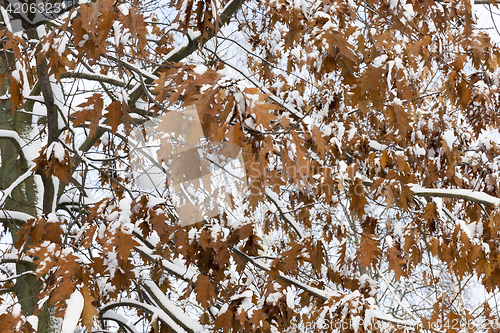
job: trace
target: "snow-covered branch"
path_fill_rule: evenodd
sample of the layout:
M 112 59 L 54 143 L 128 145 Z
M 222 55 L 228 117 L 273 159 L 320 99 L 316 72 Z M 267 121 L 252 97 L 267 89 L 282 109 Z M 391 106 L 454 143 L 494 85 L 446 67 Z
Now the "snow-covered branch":
M 301 239 L 305 238 L 306 235 L 298 223 L 296 222 L 294 217 L 290 214 L 280 198 L 273 191 L 268 188 L 266 188 L 265 194 L 268 199 L 273 202 L 276 207 L 285 221 L 293 228 L 299 237 Z
M 23 182 L 33 175 L 33 171 L 29 170 L 22 175 L 17 178 L 8 188 L 4 190 L 1 197 L 0 198 L 0 207 L 3 207 L 5 202 L 7 198 L 11 196 L 13 190 L 17 187 Z
M 179 325 L 185 329 L 188 333 L 201 332 L 204 328 L 197 322 L 191 318 L 182 310 L 166 297 L 165 295 L 158 287 L 153 281 L 144 280 L 143 285 L 150 296 L 158 305 L 162 310 L 166 313 Z
M 0 220 L 4 219 L 11 220 L 16 220 L 25 222 L 29 220 L 34 218 L 34 217 L 26 213 L 21 212 L 17 211 L 5 210 L 0 210 Z
M 124 298 L 117 302 L 109 303 L 102 307 L 100 312 L 103 314 L 112 309 L 125 306 L 131 307 L 135 308 L 140 309 L 151 314 L 156 317 L 162 322 L 170 328 L 173 332 L 178 333 L 185 333 L 186 331 L 179 326 L 169 315 L 162 310 L 155 306 L 137 301 L 133 299 L 128 299 Z
M 462 199 L 472 201 L 481 204 L 496 206 L 496 205 L 500 204 L 500 198 L 494 197 L 482 192 L 465 189 L 437 189 L 425 188 L 417 184 L 408 184 L 411 190 L 416 196 L 433 197 L 453 198 L 458 199 Z
M 334 291 L 327 291 L 313 287 L 294 278 L 286 275 L 280 272 L 279 278 L 286 282 L 291 284 L 298 288 L 307 292 L 325 301 L 334 296 L 341 296 L 340 292 Z M 380 312 L 378 310 L 376 314 L 375 312 L 375 317 L 379 320 L 402 326 L 409 330 L 414 330 L 414 327 L 418 325 L 418 322 L 401 320 Z M 264 271 L 270 271 L 270 267 L 259 259 L 253 258 L 237 249 L 233 249 L 238 255 L 246 261 L 252 263 L 256 267 Z

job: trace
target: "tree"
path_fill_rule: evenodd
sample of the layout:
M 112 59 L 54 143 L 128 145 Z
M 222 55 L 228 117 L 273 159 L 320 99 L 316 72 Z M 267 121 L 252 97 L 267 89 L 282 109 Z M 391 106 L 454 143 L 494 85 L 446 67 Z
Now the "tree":
M 478 28 L 478 2 L 493 16 L 497 4 L 485 2 L 415 0 L 296 1 L 246 2 L 242 0 L 165 2 L 96 0 L 91 2 L 65 4 L 60 16 L 50 21 L 35 20 L 37 14 L 10 16 L 18 25 L 5 21 L 2 37 L 0 163 L 0 219 L 4 246 L 0 258 L 0 329 L 4 332 L 101 332 L 119 328 L 121 332 L 311 332 L 496 331 L 499 325 L 496 293 L 500 280 L 500 194 L 497 132 L 499 128 L 499 50 L 487 32 Z

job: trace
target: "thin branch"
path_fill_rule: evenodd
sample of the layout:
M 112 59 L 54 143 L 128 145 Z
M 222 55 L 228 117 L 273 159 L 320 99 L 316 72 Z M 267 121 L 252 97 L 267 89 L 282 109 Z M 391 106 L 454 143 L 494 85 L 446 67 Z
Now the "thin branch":
M 112 77 L 107 76 L 103 75 L 90 73 L 74 72 L 66 72 L 61 75 L 61 78 L 77 78 L 89 80 L 94 81 L 102 82 L 110 84 L 121 87 L 126 87 L 127 85 L 128 84 Z
M 389 291 L 393 297 L 393 298 L 401 307 L 411 318 L 417 322 L 420 322 L 420 320 L 403 304 L 396 295 L 392 289 L 390 284 L 385 277 L 377 267 L 376 270 L 379 275 L 385 283 Z

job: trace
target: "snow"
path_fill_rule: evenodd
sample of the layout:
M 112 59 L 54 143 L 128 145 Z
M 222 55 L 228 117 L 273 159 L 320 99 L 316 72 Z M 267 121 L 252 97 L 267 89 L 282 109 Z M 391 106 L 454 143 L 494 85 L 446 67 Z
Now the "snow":
M 186 39 L 183 43 L 178 46 L 168 53 L 165 57 L 165 61 L 170 61 L 170 59 L 183 50 L 189 43 L 188 39 L 187 41 Z M 202 34 L 198 31 L 194 32 L 191 31 L 189 35 L 189 37 L 193 40 L 199 37 Z M 186 1 L 185 1 L 184 4 L 188 2 Z
M 363 274 L 360 278 L 360 286 L 367 287 L 369 288 L 369 296 L 372 297 L 376 296 L 376 295 L 378 291 L 378 282 L 369 277 L 367 274 Z M 386 236 L 389 237 L 391 236 Z
M 381 144 L 376 141 L 372 140 L 370 140 L 369 145 L 371 149 L 379 151 L 383 151 L 384 150 L 389 146 Z
M 26 317 L 26 321 L 30 324 L 31 324 L 32 328 L 36 329 L 38 326 L 38 317 L 33 315 L 31 315 Z
M 425 156 L 426 154 L 426 150 L 424 148 L 420 147 L 417 145 L 415 148 L 415 155 L 418 156 Z
M 237 313 L 239 314 L 246 313 L 247 318 L 251 318 L 253 314 L 254 310 L 254 305 L 252 301 L 251 297 L 246 297 L 248 298 L 244 298 L 238 308 Z
M 324 290 L 313 287 L 294 278 L 286 275 L 281 272 L 280 273 L 279 277 L 283 280 L 311 294 L 324 300 L 327 300 L 331 297 L 340 297 L 341 295 L 338 291 L 332 290 Z M 403 325 L 406 327 L 415 327 L 419 322 L 408 320 L 400 320 L 376 310 L 372 310 L 368 314 L 369 319 L 377 318 L 381 320 L 399 325 Z M 260 259 L 250 257 L 244 254 L 240 251 L 236 249 L 237 252 L 241 255 L 248 258 L 251 263 L 260 269 L 267 271 L 269 271 L 270 267 Z M 345 303 L 351 299 L 359 296 L 359 291 L 355 291 L 354 293 L 349 294 L 342 298 L 341 302 Z M 268 296 L 268 301 L 273 300 L 278 296 L 277 292 L 275 296 L 272 294 Z M 373 282 L 366 280 L 372 287 Z
M 53 44 L 60 58 L 61 57 L 62 57 L 67 45 L 69 41 L 69 40 L 66 34 L 65 33 L 62 37 L 62 38 L 57 39 L 55 43 Z M 56 46 L 57 44 L 57 48 Z
M 115 21 L 112 26 L 114 33 L 115 45 L 117 46 L 121 45 L 125 46 L 131 36 L 131 34 L 125 31 L 129 30 L 127 29 L 122 29 L 123 27 L 122 23 L 118 21 Z
M 354 135 L 355 135 L 357 131 L 356 127 L 352 127 L 348 132 L 348 136 L 347 141 L 351 141 L 354 137 Z
M 129 6 L 131 5 L 127 4 L 122 4 L 118 6 L 119 10 L 124 14 L 122 15 L 128 16 L 129 14 Z
M 86 190 L 88 196 L 86 196 L 82 198 L 80 198 L 80 193 L 75 192 L 77 191 L 68 190 L 67 192 L 63 193 L 59 201 L 60 204 L 64 203 L 67 204 L 72 204 L 74 205 L 81 202 L 85 205 L 90 205 L 96 203 L 97 201 L 92 195 L 92 194 L 87 191 Z M 36 188 L 44 188 L 42 187 L 38 187 L 38 183 Z
M 404 67 L 402 59 L 398 57 L 399 58 L 395 58 L 394 61 L 395 65 L 397 69 L 404 69 Z M 397 45 L 398 48 L 399 46 L 398 50 L 402 50 L 401 49 L 400 45 Z M 397 52 L 399 53 L 402 51 Z
M 400 0 L 391 0 L 389 5 L 389 9 L 390 9 L 392 13 L 395 13 L 397 8 L 398 2 Z
M 82 312 L 84 305 L 84 299 L 81 293 L 77 290 L 75 290 L 70 297 L 66 302 L 67 306 L 64 317 L 62 326 L 61 333 L 73 333 L 76 328 Z
M 286 299 L 287 305 L 289 308 L 294 309 L 295 306 L 294 301 L 294 292 L 292 288 L 292 287 L 288 286 L 286 290 Z
M 462 230 L 467 236 L 471 241 L 473 237 L 473 233 L 475 228 L 472 228 L 472 231 L 469 224 L 468 226 L 465 221 L 460 219 L 460 220 L 455 221 L 458 222 Z M 474 225 L 471 226 L 474 227 Z
M 5 24 L 5 25 L 10 32 L 13 32 L 12 26 L 10 20 L 9 14 L 3 6 L 1 6 L 0 9 L 2 18 Z
M 60 181 L 58 177 L 54 176 L 52 176 L 52 182 L 54 189 L 54 193 L 58 193 L 59 185 Z M 55 212 L 57 205 L 57 195 L 54 195 L 53 197 L 52 208 L 52 212 Z
M 228 303 L 224 303 L 221 307 L 219 311 L 217 313 L 218 317 L 219 316 L 223 314 L 227 311 L 229 307 Z
M 475 232 L 477 233 L 478 237 L 481 237 L 482 236 L 484 231 L 484 227 L 482 222 L 477 222 L 476 226 L 475 227 Z
M 443 139 L 446 143 L 449 149 L 451 150 L 456 139 L 455 135 L 453 130 L 449 129 L 445 131 L 442 136 Z
M 27 153 L 29 152 L 24 148 L 26 145 L 17 132 L 10 130 L 0 130 L 0 137 L 7 138 L 9 138 L 17 142 L 18 147 L 22 149 L 23 155 L 25 156 L 26 160 L 30 161 L 35 158 L 38 157 L 38 150 L 36 153 L 31 159 L 29 158 L 33 155 Z
M 482 243 L 482 249 L 486 255 L 489 253 L 490 253 L 490 248 L 488 243 Z
M 268 295 L 266 301 L 274 305 L 276 305 L 279 300 L 283 295 L 281 292 L 276 292 Z
M 201 64 L 197 65 L 197 66 L 193 68 L 193 70 L 196 74 L 203 75 L 208 69 L 208 67 L 202 64 Z
M 388 72 L 387 77 L 388 91 L 390 92 L 392 88 L 392 70 L 395 63 L 394 60 L 390 60 L 389 62 L 388 60 Z
M 386 239 L 386 242 L 388 247 L 392 247 L 393 245 L 393 241 L 391 236 L 389 235 L 387 235 L 385 239 Z
M 13 317 L 20 317 L 21 313 L 21 304 L 19 303 L 15 303 L 13 307 L 12 312 L 11 312 Z
M 113 252 L 108 252 L 105 257 L 103 261 L 104 266 L 106 267 L 105 271 L 108 271 L 110 275 L 111 279 L 113 279 L 115 274 L 116 270 L 119 270 L 123 272 L 120 266 L 119 265 L 117 257 L 117 253 Z
M 301 119 L 304 118 L 304 114 L 297 108 L 293 105 L 289 103 L 285 103 L 282 99 L 276 96 L 266 87 L 259 84 L 254 80 L 252 75 L 249 75 L 245 73 L 246 77 L 247 80 L 256 87 L 258 87 L 264 94 L 268 95 L 268 98 L 272 100 L 276 103 L 280 105 L 287 111 L 292 114 L 296 117 Z M 239 68 L 236 66 L 228 63 L 229 66 L 233 68 Z M 235 95 L 235 98 L 238 102 L 238 100 Z M 241 83 L 240 86 L 242 86 Z
M 131 234 L 134 228 L 134 226 L 131 222 L 131 216 L 132 212 L 130 207 L 131 203 L 130 199 L 128 197 L 122 198 L 119 203 L 119 205 L 120 211 L 118 221 L 122 224 L 121 231 L 127 234 Z
M 383 63 L 387 60 L 388 56 L 384 54 L 375 58 L 372 63 L 372 66 L 377 68 L 382 66 Z
M 374 317 L 375 318 L 390 323 L 397 324 L 401 328 L 407 328 L 409 331 L 413 327 L 417 326 L 419 323 L 418 321 L 410 320 L 403 320 L 397 319 L 391 316 L 381 312 L 380 310 L 374 309 L 368 309 L 365 313 L 365 328 L 370 324 Z
M 18 70 L 13 70 L 11 74 L 14 79 L 18 82 L 20 83 L 21 82 L 20 71 Z
M 59 219 L 55 213 L 49 213 L 47 217 L 47 222 L 50 223 L 54 223 L 59 222 Z
M 415 13 L 411 4 L 407 4 L 406 1 L 407 0 L 401 0 L 402 10 L 403 8 L 403 14 L 407 21 L 408 19 L 408 21 L 412 20 L 415 15 Z
M 88 34 L 84 34 L 82 37 L 82 40 L 79 42 L 78 47 L 83 47 L 85 43 L 89 38 L 89 35 Z
M 158 255 L 154 255 L 150 249 L 145 246 L 137 246 L 136 251 L 143 253 L 150 257 L 154 260 L 160 260 L 162 263 L 162 265 L 166 270 L 180 278 L 187 280 L 191 280 L 196 273 L 196 270 L 190 267 L 189 269 L 185 266 L 184 262 L 180 259 L 174 259 L 173 262 L 167 260 Z
M 394 236 L 399 238 L 400 242 L 404 242 L 404 239 L 402 229 L 402 225 L 401 221 L 398 220 L 393 222 L 393 234 Z

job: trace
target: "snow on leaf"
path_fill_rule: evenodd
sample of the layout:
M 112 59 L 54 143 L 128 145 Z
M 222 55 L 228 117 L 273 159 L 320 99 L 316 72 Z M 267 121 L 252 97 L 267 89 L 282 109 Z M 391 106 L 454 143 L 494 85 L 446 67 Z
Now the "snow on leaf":
M 65 313 L 61 330 L 61 333 L 73 333 L 75 330 L 81 315 L 82 311 L 84 308 L 84 298 L 81 293 L 77 289 L 71 294 L 70 298 L 66 300 L 67 307 Z

